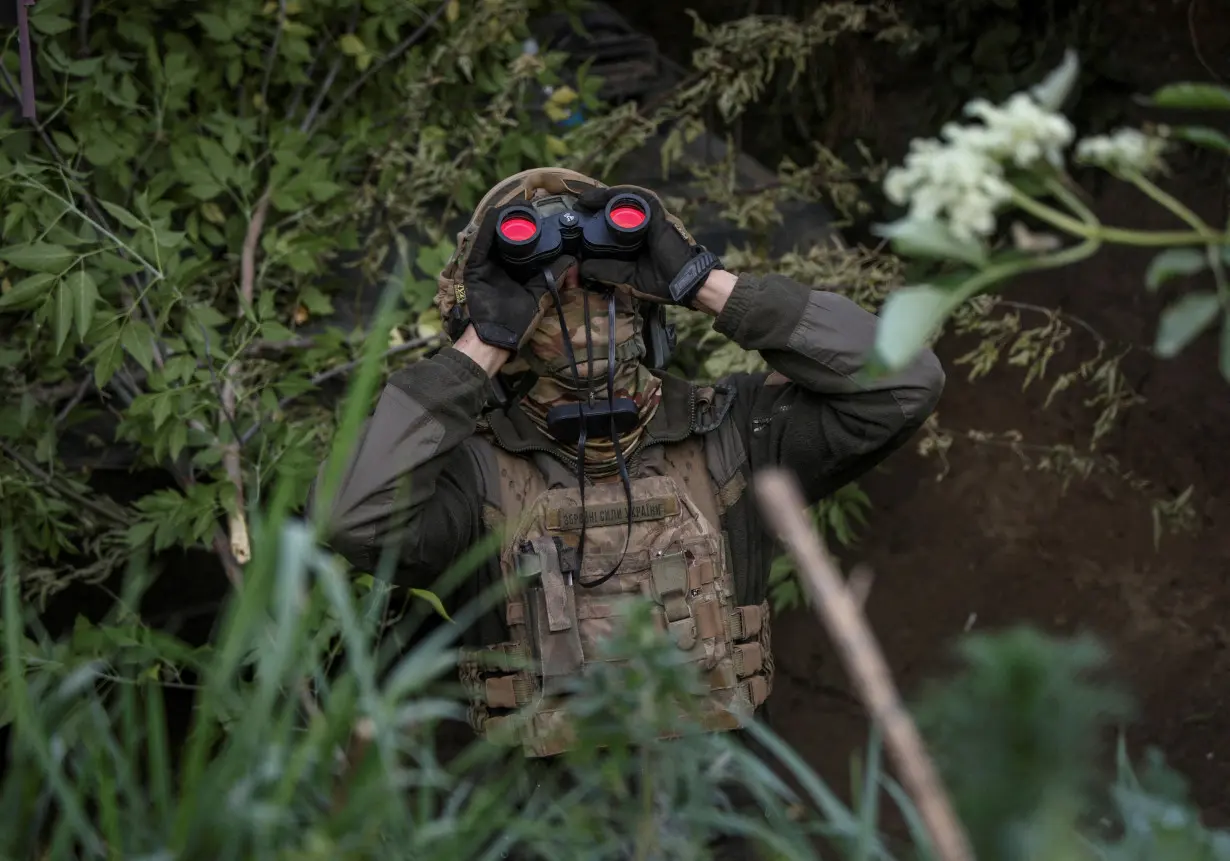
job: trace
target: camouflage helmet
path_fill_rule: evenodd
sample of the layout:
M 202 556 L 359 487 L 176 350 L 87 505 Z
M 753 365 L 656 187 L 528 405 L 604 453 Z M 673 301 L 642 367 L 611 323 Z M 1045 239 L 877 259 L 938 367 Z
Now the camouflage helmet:
M 539 198 L 561 195 L 575 199 L 588 190 L 608 188 L 604 183 L 574 171 L 561 168 L 533 168 L 506 178 L 487 192 L 477 205 L 467 226 L 458 234 L 456 248 L 438 278 L 438 288 L 434 302 L 447 331 L 451 313 L 458 302 L 457 293 L 462 281 L 467 259 L 478 231 L 488 212 L 515 203 L 528 203 Z

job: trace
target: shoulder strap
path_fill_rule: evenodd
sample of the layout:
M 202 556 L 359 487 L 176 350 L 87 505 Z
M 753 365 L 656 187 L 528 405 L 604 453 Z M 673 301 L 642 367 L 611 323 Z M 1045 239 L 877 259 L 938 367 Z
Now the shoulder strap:
M 492 530 L 498 530 L 508 523 L 517 523 L 525 510 L 545 489 L 546 483 L 533 459 L 513 455 L 494 445 L 481 431 L 470 438 L 469 446 L 482 482 L 483 513 L 485 525 Z
M 733 386 L 720 383 L 714 386 L 698 387 L 696 391 L 697 410 L 696 435 L 704 441 L 704 461 L 717 496 L 716 507 L 719 514 L 723 514 L 739 500 L 747 487 L 744 467 L 747 462 L 747 449 L 741 433 L 735 422 L 730 420 L 730 412 L 736 395 Z

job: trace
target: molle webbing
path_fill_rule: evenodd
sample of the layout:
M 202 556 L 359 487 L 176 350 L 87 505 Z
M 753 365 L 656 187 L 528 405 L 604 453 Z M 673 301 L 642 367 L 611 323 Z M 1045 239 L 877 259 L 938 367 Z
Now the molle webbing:
M 567 706 L 570 683 L 599 661 L 621 661 L 601 648 L 636 602 L 649 600 L 656 623 L 707 683 L 709 693 L 698 701 L 701 728 L 710 731 L 734 730 L 770 695 L 773 676 L 768 604 L 736 606 L 729 553 L 718 520 L 722 507 L 702 438 L 693 436 L 683 443 L 647 449 L 632 485 L 632 533 L 627 533 L 628 503 L 618 485 L 599 483 L 589 485 L 583 514 L 570 470 L 550 458 L 519 458 L 495 448 L 494 462 L 481 470 L 490 491 L 497 484 L 499 501 L 488 496 L 487 508 L 501 507 L 498 519 L 508 527 L 500 564 L 510 591 L 504 609 L 510 640 L 464 653 L 460 676 L 470 698 L 470 721 L 478 733 L 500 743 L 520 744 L 528 756 L 552 756 L 570 748 L 575 733 Z M 578 567 L 574 544 L 582 522 L 591 530 L 592 545 Z M 606 565 L 616 572 L 608 582 L 602 577 Z M 728 478 L 738 470 L 718 465 Z M 619 555 L 627 537 L 628 552 Z

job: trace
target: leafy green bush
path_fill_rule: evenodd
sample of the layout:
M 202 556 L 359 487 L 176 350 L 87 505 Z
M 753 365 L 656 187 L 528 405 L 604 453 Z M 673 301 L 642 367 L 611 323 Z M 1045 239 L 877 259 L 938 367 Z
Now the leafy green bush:
M 486 2 L 189 2 L 162 0 L 133 7 L 86 6 L 80 29 L 74 0 L 45 0 L 30 11 L 37 45 L 40 121 L 34 126 L 7 116 L 0 127 L 0 342 L 0 397 L 19 408 L 1 414 L 0 510 L 19 528 L 32 590 L 114 570 L 129 550 L 206 544 L 230 562 L 232 577 L 248 556 L 245 509 L 275 478 L 292 479 L 303 492 L 328 441 L 330 406 L 309 396 L 352 366 L 371 315 L 371 285 L 395 282 L 407 304 L 387 332 L 389 357 L 409 357 L 432 345 L 439 324 L 418 320 L 429 306 L 449 224 L 501 175 L 553 159 L 560 140 L 530 114 L 528 93 L 558 80 L 559 55 L 525 56 L 520 45 L 537 0 Z M 92 492 L 60 463 L 64 441 L 75 437 L 88 462 L 104 447 L 135 451 L 136 466 L 168 469 L 178 484 L 122 505 Z M 4 84 L 15 94 L 16 51 L 4 51 Z

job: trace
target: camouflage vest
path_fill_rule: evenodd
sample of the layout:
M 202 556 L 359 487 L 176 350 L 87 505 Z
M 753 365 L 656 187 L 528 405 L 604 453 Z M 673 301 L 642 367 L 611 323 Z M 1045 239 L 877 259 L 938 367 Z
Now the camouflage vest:
M 712 475 L 736 475 L 738 469 L 712 463 L 716 445 L 707 458 L 703 438 L 694 435 L 679 443 L 646 447 L 633 458 L 632 487 L 633 525 L 626 552 L 614 576 L 591 589 L 578 585 L 601 579 L 619 561 L 628 529 L 627 494 L 620 480 L 587 485 L 583 510 L 574 473 L 551 456 L 519 456 L 503 451 L 484 438 L 477 441 L 493 455 L 487 499 L 488 527 L 506 529 L 499 563 L 509 594 L 504 607 L 510 641 L 462 652 L 460 675 L 470 699 L 469 720 L 479 736 L 522 746 L 527 756 L 554 756 L 571 747 L 571 733 L 565 686 L 600 658 L 599 645 L 635 601 L 652 601 L 654 618 L 708 683 L 708 694 L 700 704 L 704 730 L 732 731 L 768 697 L 773 678 L 768 605 L 737 606 L 725 535 L 720 531 L 721 495 Z M 583 570 L 572 575 L 582 516 L 587 520 Z

